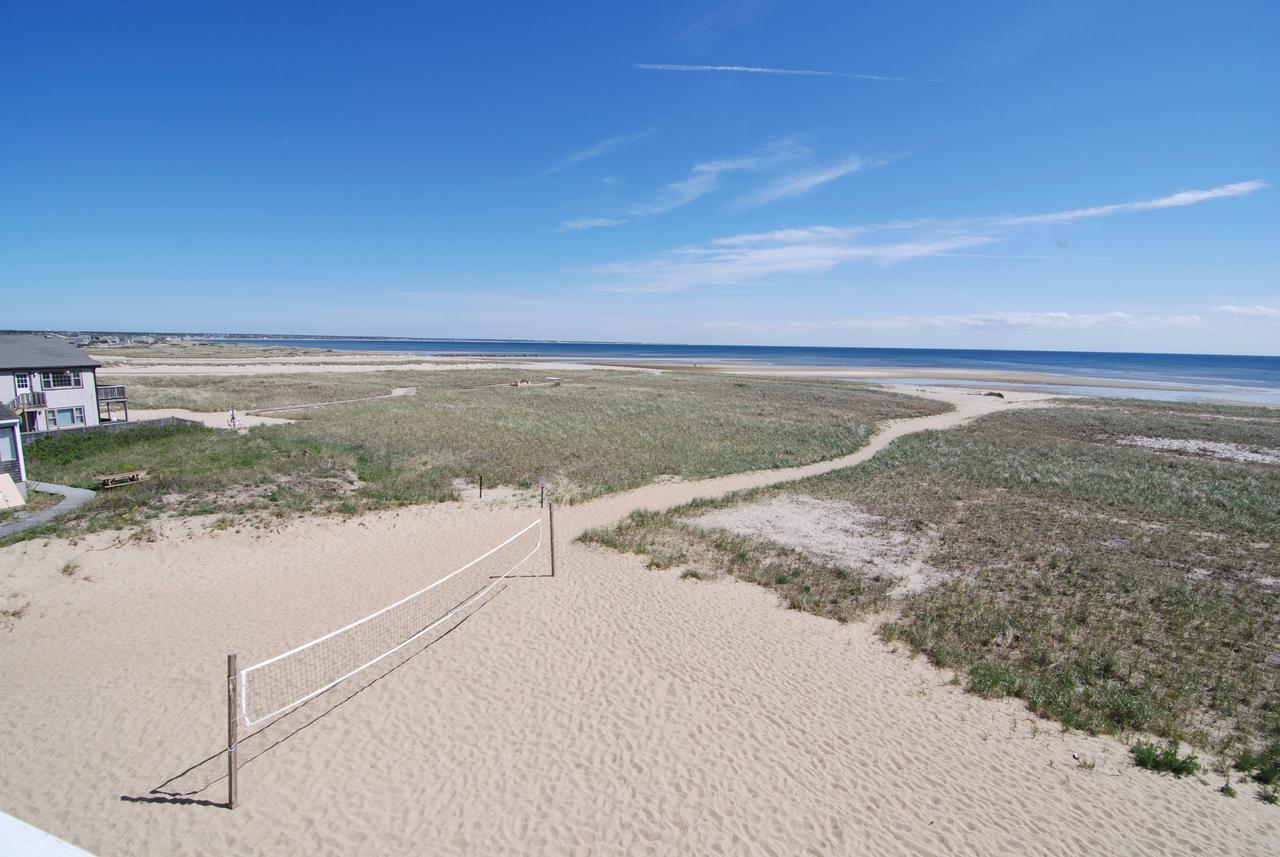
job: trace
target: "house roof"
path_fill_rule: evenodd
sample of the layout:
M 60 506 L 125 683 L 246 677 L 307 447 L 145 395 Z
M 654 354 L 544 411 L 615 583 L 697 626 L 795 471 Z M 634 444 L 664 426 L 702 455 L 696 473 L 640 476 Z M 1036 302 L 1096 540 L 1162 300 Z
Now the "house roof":
M 70 343 L 58 338 L 33 335 L 0 335 L 0 370 L 75 368 L 97 367 L 101 364 Z
M 17 414 L 6 406 L 0 403 L 0 423 L 17 422 L 19 418 Z

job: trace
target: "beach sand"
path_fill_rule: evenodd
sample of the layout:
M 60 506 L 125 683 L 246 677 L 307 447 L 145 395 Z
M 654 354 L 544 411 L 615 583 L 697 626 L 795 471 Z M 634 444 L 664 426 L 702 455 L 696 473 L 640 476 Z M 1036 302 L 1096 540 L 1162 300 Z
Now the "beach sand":
M 691 482 L 664 482 L 557 511 L 557 577 L 516 579 L 455 631 L 352 696 L 359 682 L 335 690 L 336 708 L 270 747 L 244 745 L 240 809 L 227 811 L 219 747 L 226 742 L 225 653 L 237 650 L 246 663 L 275 654 L 389 603 L 501 541 L 540 513 L 529 495 L 418 507 L 354 518 L 298 520 L 275 530 L 209 530 L 198 521 L 170 521 L 158 541 L 118 543 L 119 534 L 13 545 L 0 551 L 0 606 L 30 605 L 0 633 L 0 723 L 4 723 L 0 808 L 101 855 L 262 854 L 605 855 L 658 854 L 1273 854 L 1280 837 L 1280 812 L 1247 797 L 1227 800 L 1194 779 L 1177 780 L 1134 769 L 1120 741 L 1068 734 L 1014 702 L 980 700 L 949 684 L 947 675 L 878 641 L 874 621 L 845 625 L 781 607 L 775 594 L 736 580 L 681 581 L 676 570 L 646 570 L 643 559 L 573 543 L 575 535 L 638 508 L 656 508 L 857 463 L 901 433 L 1020 404 L 952 391 L 959 412 L 892 425 L 858 453 L 833 462 Z M 150 790 L 210 756 L 216 758 L 177 781 L 185 790 L 212 783 L 180 802 L 145 802 Z
M 207 427 L 230 429 L 229 415 L 227 411 L 209 412 L 200 412 L 179 408 L 145 409 L 130 409 L 130 420 L 139 421 L 172 417 L 194 421 Z M 258 415 L 247 413 L 238 413 L 237 417 L 242 427 L 291 424 L 297 421 L 291 419 Z

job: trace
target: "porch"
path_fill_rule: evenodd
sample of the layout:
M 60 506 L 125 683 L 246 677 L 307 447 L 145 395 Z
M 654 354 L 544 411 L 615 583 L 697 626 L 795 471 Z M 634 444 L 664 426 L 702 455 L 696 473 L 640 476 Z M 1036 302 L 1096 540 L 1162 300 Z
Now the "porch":
M 128 407 L 125 385 L 98 385 L 97 390 L 99 421 L 104 422 L 128 421 Z

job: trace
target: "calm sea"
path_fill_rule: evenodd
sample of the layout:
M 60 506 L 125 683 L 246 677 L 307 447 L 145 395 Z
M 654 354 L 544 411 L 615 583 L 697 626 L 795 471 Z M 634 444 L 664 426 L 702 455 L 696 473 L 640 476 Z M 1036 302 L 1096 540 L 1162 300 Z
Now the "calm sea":
M 467 340 L 288 339 L 226 339 L 218 341 L 325 349 L 424 353 L 429 355 L 518 356 L 709 363 L 742 361 L 779 366 L 806 365 L 891 368 L 902 372 L 894 380 L 904 383 L 917 382 L 912 370 L 929 369 L 1005 370 L 1104 379 L 1119 379 L 1151 386 L 1134 389 L 1058 384 L 1036 386 L 1099 395 L 1156 397 L 1165 399 L 1218 400 L 1280 405 L 1280 357 L 1254 356 L 996 350 L 688 345 L 615 343 Z

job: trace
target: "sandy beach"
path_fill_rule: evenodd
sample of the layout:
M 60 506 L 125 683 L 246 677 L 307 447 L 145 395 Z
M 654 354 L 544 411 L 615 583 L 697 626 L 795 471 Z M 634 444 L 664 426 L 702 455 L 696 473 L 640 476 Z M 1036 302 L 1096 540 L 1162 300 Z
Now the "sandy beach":
M 644 559 L 575 544 L 575 536 L 637 508 L 660 508 L 857 463 L 907 431 L 946 427 L 991 410 L 1037 405 L 1034 396 L 1012 393 L 1007 400 L 934 390 L 959 406 L 955 413 L 894 423 L 856 454 L 806 467 L 750 473 L 697 482 L 664 482 L 558 511 L 557 577 L 516 579 L 458 629 L 382 678 L 335 688 L 332 710 L 270 746 L 244 744 L 241 808 L 224 810 L 225 654 L 234 650 L 247 660 L 268 656 L 376 609 L 482 552 L 539 515 L 536 497 L 515 493 L 353 518 L 299 520 L 273 530 L 209 530 L 196 521 L 169 522 L 157 542 L 120 542 L 118 533 L 0 549 L 0 598 L 30 607 L 8 625 L 0 652 L 0 712 L 9 734 L 0 773 L 0 808 L 99 854 L 1120 854 L 1275 853 L 1280 815 L 1255 800 L 1224 800 L 1193 778 L 1177 781 L 1133 768 L 1120 741 L 1067 733 L 1010 701 L 985 701 L 965 694 L 943 673 L 880 642 L 873 621 L 845 625 L 783 608 L 771 592 L 729 579 L 697 583 L 645 567 Z M 166 799 L 151 792 L 167 781 L 186 796 Z

